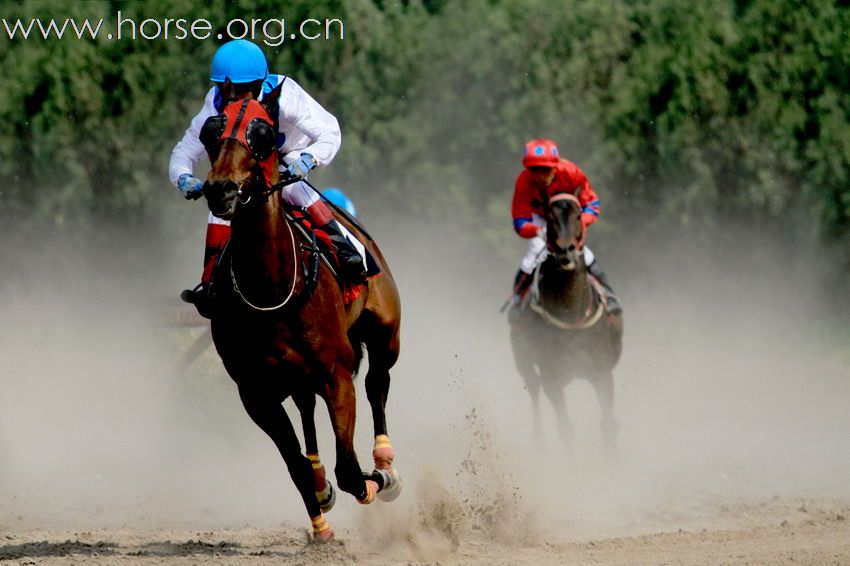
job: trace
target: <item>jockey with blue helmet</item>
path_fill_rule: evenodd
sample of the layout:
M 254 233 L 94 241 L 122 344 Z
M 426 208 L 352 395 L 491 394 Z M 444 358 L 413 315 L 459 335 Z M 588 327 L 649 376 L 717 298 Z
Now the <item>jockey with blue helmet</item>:
M 357 211 L 353 202 L 341 189 L 334 187 L 330 187 L 322 191 L 322 193 L 326 199 L 336 206 L 345 210 L 353 217 L 357 217 Z
M 210 79 L 214 84 L 207 94 L 200 110 L 191 121 L 182 138 L 172 150 L 169 167 L 170 180 L 186 198 L 194 200 L 202 196 L 204 181 L 193 176 L 194 165 L 208 154 L 198 137 L 206 119 L 221 113 L 226 105 L 221 93 L 224 83 L 229 80 L 238 96 L 250 92 L 255 99 L 262 100 L 263 96 L 281 85 L 277 115 L 278 128 L 277 145 L 280 156 L 281 170 L 303 179 L 314 168 L 328 165 L 338 152 L 341 142 L 339 122 L 290 77 L 268 73 L 266 57 L 256 44 L 242 39 L 225 43 L 215 53 L 211 66 Z M 340 258 L 343 275 L 352 282 L 361 282 L 365 269 L 362 258 L 346 237 L 327 206 L 319 197 L 318 193 L 302 181 L 289 185 L 282 190 L 282 196 L 289 204 L 306 209 L 315 227 L 320 228 L 328 234 L 336 247 Z M 180 295 L 183 299 L 197 305 L 206 300 L 214 266 L 230 235 L 230 223 L 210 214 L 206 240 L 206 251 L 201 285 Z

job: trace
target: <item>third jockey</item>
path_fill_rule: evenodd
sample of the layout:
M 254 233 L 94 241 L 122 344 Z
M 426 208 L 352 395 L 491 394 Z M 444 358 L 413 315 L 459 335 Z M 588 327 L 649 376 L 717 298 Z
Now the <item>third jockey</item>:
M 584 173 L 575 163 L 561 158 L 556 143 L 547 139 L 534 139 L 526 144 L 522 162 L 524 168 L 516 180 L 512 206 L 513 226 L 518 235 L 530 240 L 529 250 L 523 258 L 514 283 L 515 296 L 519 304 L 532 281 L 535 268 L 546 256 L 544 205 L 549 197 L 557 193 L 568 193 L 577 197 L 582 208 L 581 220 L 585 229 L 596 221 L 600 213 L 600 201 Z M 585 263 L 589 272 L 599 280 L 606 290 L 609 312 L 616 313 L 622 310 L 618 299 L 611 288 L 606 275 L 586 244 L 583 249 Z
M 282 90 L 279 98 L 277 147 L 281 157 L 280 170 L 303 180 L 313 168 L 329 165 L 340 148 L 341 134 L 337 119 L 327 111 L 289 76 L 269 74 L 265 56 L 258 46 L 246 40 L 233 40 L 221 46 L 212 59 L 210 80 L 215 84 L 208 92 L 199 113 L 195 116 L 172 152 L 169 167 L 170 180 L 188 200 L 202 197 L 204 181 L 193 175 L 194 166 L 207 152 L 198 137 L 207 118 L 221 113 L 226 105 L 221 94 L 221 88 L 227 79 L 232 83 L 237 94 L 249 92 L 258 100 L 282 83 Z M 314 226 L 327 233 L 337 249 L 343 276 L 351 282 L 362 282 L 365 269 L 361 256 L 348 240 L 327 206 L 315 191 L 301 181 L 282 188 L 282 196 L 288 204 L 305 208 Z M 230 223 L 210 215 L 206 238 L 206 249 L 201 284 L 191 291 L 185 291 L 180 295 L 186 301 L 197 305 L 200 311 L 208 297 L 208 290 L 215 264 L 230 236 Z

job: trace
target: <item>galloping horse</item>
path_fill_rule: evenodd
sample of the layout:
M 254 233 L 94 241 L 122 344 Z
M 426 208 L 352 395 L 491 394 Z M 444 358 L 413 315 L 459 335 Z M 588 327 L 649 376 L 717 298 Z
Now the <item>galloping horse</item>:
M 214 343 L 228 373 L 238 386 L 239 395 L 249 416 L 275 443 L 302 498 L 313 524 L 313 538 L 324 541 L 334 535 L 323 514 L 334 503 L 318 454 L 313 413 L 316 394 L 322 397 L 327 405 L 336 442 L 336 477 L 339 488 L 355 496 L 360 503 L 370 503 L 378 492 L 385 501 L 397 497 L 401 485 L 393 465 L 394 452 L 388 436 L 384 411 L 390 382 L 389 371 L 399 356 L 400 301 L 392 275 L 377 245 L 346 218 L 337 218 L 363 242 L 380 272 L 346 300 L 331 263 L 320 256 L 329 255 L 309 230 L 304 230 L 285 207 L 279 189 L 296 179 L 281 180 L 275 143 L 277 107 L 281 89 L 280 85 L 258 102 L 248 93 L 238 97 L 228 80 L 220 90 L 226 105 L 222 114 L 209 118 L 200 135 L 213 164 L 203 188 L 211 213 L 231 222 L 232 236 L 214 274 L 211 327 Z M 375 442 L 373 453 L 376 470 L 368 475 L 362 472 L 353 444 L 356 406 L 353 379 L 366 347 L 369 369 L 364 382 L 374 421 Z M 299 440 L 281 402 L 291 395 L 302 415 L 307 456 L 302 454 Z
M 570 194 L 560 193 L 550 197 L 546 211 L 547 257 L 538 269 L 536 285 L 526 308 L 515 306 L 509 317 L 511 339 L 516 367 L 525 380 L 533 404 L 535 432 L 540 433 L 539 393 L 541 386 L 556 412 L 562 438 L 570 449 L 574 430 L 566 412 L 563 388 L 576 377 L 584 377 L 593 384 L 602 410 L 601 426 L 603 443 L 607 450 L 614 450 L 618 426 L 613 413 L 613 370 L 621 355 L 623 326 L 621 314 L 608 314 L 599 288 L 588 276 L 583 253 L 584 230 L 581 221 L 581 207 L 577 198 Z

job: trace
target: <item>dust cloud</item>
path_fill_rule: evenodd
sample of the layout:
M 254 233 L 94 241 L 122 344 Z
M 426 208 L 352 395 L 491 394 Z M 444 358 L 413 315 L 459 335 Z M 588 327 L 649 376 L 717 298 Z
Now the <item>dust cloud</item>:
M 847 348 L 834 333 L 840 322 L 833 314 L 844 299 L 827 285 L 828 261 L 769 235 L 646 235 L 601 239 L 596 250 L 625 306 L 624 355 L 615 371 L 617 417 L 621 426 L 618 457 L 608 460 L 601 450 L 598 406 L 591 385 L 579 380 L 566 387 L 567 404 L 576 433 L 573 458 L 561 447 L 550 406 L 542 399 L 543 437 L 533 436 L 529 396 L 513 366 L 506 320 L 498 311 L 507 294 L 523 244 L 512 239 L 501 255 L 479 240 L 456 238 L 406 216 L 364 218 L 391 264 L 403 298 L 403 344 L 388 400 L 388 424 L 406 489 L 398 501 L 363 508 L 343 493 L 329 519 L 339 533 L 367 534 L 364 550 L 423 560 L 443 556 L 470 532 L 502 541 L 569 540 L 702 526 L 729 526 L 749 519 L 735 513 L 738 505 L 778 500 L 798 506 L 809 500 L 850 500 L 850 457 L 845 436 L 850 428 L 850 365 Z M 186 209 L 157 238 L 108 233 L 96 243 L 45 240 L 28 244 L 0 285 L 3 317 L 0 329 L 0 524 L 17 528 L 204 527 L 309 523 L 274 445 L 244 415 L 234 387 L 210 349 L 183 368 L 179 358 L 204 329 L 171 327 L 177 292 L 199 278 L 204 214 Z M 357 446 L 363 466 L 370 462 L 371 426 L 361 381 Z M 319 405 L 320 447 L 330 468 L 333 464 L 333 444 L 324 409 Z

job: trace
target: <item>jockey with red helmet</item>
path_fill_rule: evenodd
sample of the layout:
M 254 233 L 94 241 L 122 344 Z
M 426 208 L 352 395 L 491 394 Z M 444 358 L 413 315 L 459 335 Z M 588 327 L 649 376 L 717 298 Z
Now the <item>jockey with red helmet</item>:
M 240 39 L 226 43 L 217 50 L 212 61 L 210 80 L 215 84 L 207 93 L 202 107 L 172 151 L 169 167 L 170 180 L 188 200 L 199 199 L 203 194 L 204 182 L 193 175 L 194 166 L 207 152 L 199 138 L 201 130 L 208 118 L 222 113 L 226 105 L 220 89 L 228 79 L 238 95 L 249 92 L 258 100 L 281 84 L 277 117 L 278 124 L 277 147 L 280 157 L 280 169 L 303 180 L 313 168 L 329 165 L 340 148 L 341 134 L 337 119 L 327 111 L 290 77 L 268 73 L 267 62 L 262 50 L 252 42 Z M 289 204 L 307 209 L 314 227 L 320 228 L 329 235 L 337 249 L 343 275 L 353 282 L 361 282 L 365 269 L 363 259 L 349 241 L 318 193 L 303 182 L 297 182 L 282 189 L 282 196 Z M 230 223 L 210 214 L 206 240 L 206 250 L 201 284 L 193 290 L 183 292 L 180 297 L 204 311 L 214 266 L 230 236 Z
M 545 259 L 547 246 L 545 235 L 546 222 L 544 212 L 545 200 L 540 196 L 551 196 L 558 193 L 568 193 L 577 197 L 582 209 L 581 220 L 585 230 L 598 219 L 600 212 L 600 200 L 584 173 L 576 164 L 561 157 L 555 142 L 548 139 L 533 139 L 526 144 L 522 162 L 525 167 L 516 180 L 512 206 L 513 226 L 518 235 L 530 240 L 529 250 L 523 258 L 516 276 L 514 288 L 517 304 L 523 298 L 532 281 L 535 268 Z M 619 301 L 610 286 L 606 275 L 599 265 L 589 247 L 585 245 L 583 249 L 585 263 L 589 272 L 601 282 L 608 294 L 608 307 L 611 312 L 621 311 Z

